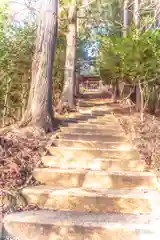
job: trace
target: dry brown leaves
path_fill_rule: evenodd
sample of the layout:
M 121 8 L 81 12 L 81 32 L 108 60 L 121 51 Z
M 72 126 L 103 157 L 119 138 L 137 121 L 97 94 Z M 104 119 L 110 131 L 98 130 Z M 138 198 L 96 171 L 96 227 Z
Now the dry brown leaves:
M 33 179 L 32 174 L 33 169 L 37 166 L 40 166 L 41 162 L 41 155 L 44 153 L 46 144 L 48 140 L 47 136 L 39 138 L 32 136 L 27 136 L 18 132 L 10 132 L 0 135 L 0 193 L 0 199 L 12 199 L 18 200 L 19 195 L 18 194 L 19 190 L 23 187 L 29 185 L 33 185 L 37 182 Z M 7 206 L 4 206 L 4 212 L 8 211 Z M 2 197 L 3 194 L 3 198 Z
M 129 107 L 125 114 L 122 113 L 118 115 L 119 120 L 126 133 L 127 134 L 128 134 L 133 144 L 136 146 L 140 153 L 141 159 L 145 160 L 147 164 L 155 170 L 160 172 L 160 118 L 156 118 L 156 117 L 146 113 L 144 115 L 144 120 L 142 123 L 140 119 L 140 114 L 136 112 L 132 109 L 132 111 Z

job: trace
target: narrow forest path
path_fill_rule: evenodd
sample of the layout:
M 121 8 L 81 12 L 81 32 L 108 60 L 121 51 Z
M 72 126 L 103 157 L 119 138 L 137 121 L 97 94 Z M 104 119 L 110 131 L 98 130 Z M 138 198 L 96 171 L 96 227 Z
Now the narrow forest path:
M 158 240 L 160 232 L 160 204 L 160 196 L 158 190 L 157 178 L 155 174 L 146 170 L 145 162 L 140 160 L 137 150 L 133 148 L 116 118 L 112 113 L 113 109 L 107 104 L 107 100 L 103 101 L 96 99 L 88 100 L 84 99 L 79 101 L 79 113 L 69 118 L 64 120 L 64 126 L 57 132 L 57 136 L 52 147 L 48 147 L 49 154 L 42 158 L 43 167 L 34 170 L 34 177 L 42 184 L 39 186 L 30 187 L 23 189 L 23 194 L 29 203 L 38 205 L 40 210 L 17 213 L 7 215 L 4 219 L 4 224 L 6 229 L 11 235 L 16 237 L 20 240 L 97 240 L 101 239 L 106 240 L 126 240 L 130 239 L 135 240 Z

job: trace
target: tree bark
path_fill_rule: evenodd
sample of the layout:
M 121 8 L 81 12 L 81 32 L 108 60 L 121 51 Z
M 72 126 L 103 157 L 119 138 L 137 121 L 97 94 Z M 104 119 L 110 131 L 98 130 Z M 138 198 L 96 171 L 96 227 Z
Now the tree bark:
M 139 112 L 141 111 L 141 94 L 139 85 L 137 83 L 136 90 L 136 111 Z
M 35 51 L 32 63 L 32 79 L 28 101 L 28 104 L 25 112 L 22 118 L 20 125 L 21 127 L 29 125 L 37 126 L 47 131 L 52 130 L 54 117 L 52 106 L 52 95 L 53 91 L 52 84 L 52 77 L 53 63 L 56 45 L 57 33 L 57 22 L 58 4 L 58 0 L 43 0 L 42 9 L 41 8 L 40 18 L 37 30 L 37 34 L 35 47 Z
M 73 4 L 69 9 L 69 13 L 68 17 L 69 21 L 69 25 L 68 29 L 67 38 L 66 58 L 65 67 L 64 79 L 64 83 L 63 90 L 59 106 L 59 110 L 62 111 L 64 107 L 66 107 L 71 110 L 75 108 L 75 79 L 76 79 L 75 75 L 75 71 L 76 51 L 76 43 L 77 23 L 77 8 L 75 4 Z
M 4 127 L 6 122 L 5 122 L 8 110 L 8 100 L 10 92 L 11 84 L 12 83 L 10 78 L 8 79 L 6 79 L 6 86 L 4 98 L 4 108 L 2 118 L 2 127 Z M 8 117 L 7 120 L 8 122 Z
M 134 23 L 137 29 L 139 28 L 140 22 L 139 6 L 139 0 L 134 0 Z
M 78 97 L 80 92 L 79 89 L 79 78 L 80 74 L 78 73 L 76 73 L 75 86 L 75 96 Z
M 136 110 L 141 113 L 141 117 L 143 116 L 142 111 L 143 106 L 141 105 L 143 105 L 143 101 L 142 97 L 143 98 L 142 94 L 143 94 L 141 90 L 142 90 L 142 87 L 140 82 L 140 80 L 138 84 L 137 82 L 136 89 Z M 140 25 L 140 21 L 139 6 L 139 0 L 134 0 L 134 16 L 133 14 L 134 19 L 134 23 L 136 28 L 136 33 L 138 37 L 138 32 Z M 138 63 L 136 64 L 137 66 L 138 69 Z
M 113 102 L 116 103 L 120 95 L 119 88 L 119 84 L 117 79 L 113 85 Z
M 160 4 L 159 0 L 155 0 L 156 7 L 155 12 L 156 26 L 156 27 L 160 27 Z
M 125 0 L 124 3 L 123 18 L 123 35 L 124 37 L 127 36 L 128 30 L 129 19 L 128 4 L 128 0 Z

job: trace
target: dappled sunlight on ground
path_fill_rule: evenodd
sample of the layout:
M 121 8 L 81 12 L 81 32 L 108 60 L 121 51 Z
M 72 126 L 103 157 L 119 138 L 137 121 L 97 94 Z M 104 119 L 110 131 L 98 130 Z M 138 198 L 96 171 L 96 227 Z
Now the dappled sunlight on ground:
M 129 144 L 122 144 L 124 145 L 120 145 L 117 149 L 117 150 L 122 151 L 127 151 L 127 152 L 133 149 L 133 146 Z

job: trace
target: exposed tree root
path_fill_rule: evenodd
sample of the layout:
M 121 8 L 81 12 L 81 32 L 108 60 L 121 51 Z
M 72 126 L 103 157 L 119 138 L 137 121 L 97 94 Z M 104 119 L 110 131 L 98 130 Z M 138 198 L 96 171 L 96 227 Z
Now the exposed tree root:
M 47 133 L 52 132 L 56 130 L 60 124 L 60 120 L 55 118 L 54 119 L 52 115 L 51 117 L 48 116 L 46 120 L 42 119 L 42 122 L 41 119 L 37 120 L 38 121 L 33 121 L 32 118 L 23 118 L 19 124 L 19 128 L 25 133 L 27 132 L 37 136 L 38 135 L 43 135 Z
M 72 112 L 76 112 L 77 110 L 75 105 L 72 109 L 67 102 L 62 102 L 60 101 L 56 109 L 56 112 L 60 114 L 64 114 Z

